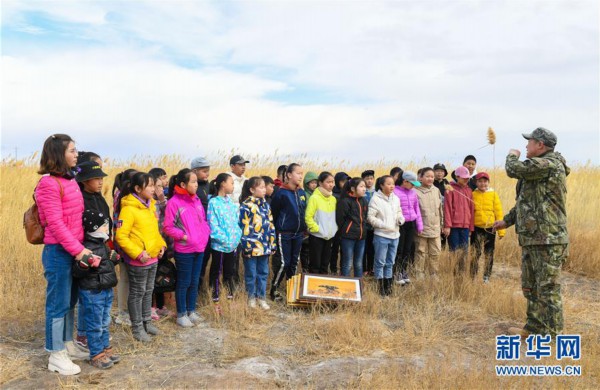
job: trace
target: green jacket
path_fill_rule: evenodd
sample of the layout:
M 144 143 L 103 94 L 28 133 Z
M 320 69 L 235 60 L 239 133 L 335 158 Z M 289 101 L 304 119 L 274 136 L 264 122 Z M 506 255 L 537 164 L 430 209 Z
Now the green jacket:
M 506 159 L 506 170 L 509 177 L 518 179 L 516 204 L 503 219 L 508 226 L 515 225 L 516 231 L 519 236 L 520 246 L 569 244 L 567 229 L 566 202 L 566 177 L 570 172 L 565 160 L 559 153 L 551 151 L 541 156 L 520 162 L 515 155 L 509 154 Z
M 307 203 L 310 197 L 313 193 L 313 191 L 308 188 L 308 184 L 309 182 L 314 180 L 318 180 L 318 176 L 315 172 L 311 171 L 308 171 L 304 177 L 303 182 L 303 187 L 306 194 Z

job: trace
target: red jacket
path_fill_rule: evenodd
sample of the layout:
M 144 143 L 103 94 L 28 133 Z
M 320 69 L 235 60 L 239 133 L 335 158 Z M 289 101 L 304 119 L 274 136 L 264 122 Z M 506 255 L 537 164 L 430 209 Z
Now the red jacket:
M 472 200 L 472 190 L 467 186 L 461 186 L 453 181 L 450 185 L 453 191 L 447 191 L 444 200 L 444 228 L 469 228 L 472 232 L 474 229 L 474 204 Z
M 65 250 L 73 256 L 78 254 L 85 248 L 82 244 L 84 236 L 82 217 L 84 209 L 84 202 L 82 194 L 78 185 L 74 179 L 69 180 L 62 177 L 56 177 L 44 176 L 41 179 L 35 191 L 35 196 L 39 211 L 40 221 L 45 228 L 44 235 L 44 244 L 61 244 Z M 61 197 L 61 185 L 63 196 Z M 60 180 L 60 185 L 59 184 L 56 179 Z

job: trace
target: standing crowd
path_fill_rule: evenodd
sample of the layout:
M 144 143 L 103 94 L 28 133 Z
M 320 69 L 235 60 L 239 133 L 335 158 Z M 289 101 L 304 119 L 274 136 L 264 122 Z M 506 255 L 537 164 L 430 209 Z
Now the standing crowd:
M 165 292 L 175 291 L 176 324 L 187 329 L 202 320 L 196 310 L 199 287 L 207 277 L 212 300 L 218 314 L 220 299 L 232 299 L 241 291 L 240 263 L 243 263 L 243 279 L 249 307 L 269 310 L 268 296 L 274 302 L 282 299 L 281 283 L 296 274 L 299 265 L 303 272 L 361 278 L 372 275 L 382 298 L 391 295 L 395 285 L 406 286 L 415 278 L 437 278 L 440 254 L 445 245 L 457 258 L 455 274 L 478 277 L 480 256 L 484 255 L 483 283 L 488 283 L 492 273 L 496 235 L 504 238 L 504 227 L 494 223 L 503 219 L 502 206 L 486 172 L 476 172 L 476 157 L 470 155 L 450 174 L 442 163 L 410 172 L 395 166 L 388 174 L 378 175 L 372 170 L 365 170 L 360 177 L 351 177 L 343 172 L 305 172 L 302 166 L 295 163 L 279 166 L 275 180 L 267 176 L 245 177 L 247 160 L 237 154 L 230 161 L 231 171 L 219 174 L 209 182 L 210 164 L 204 156 L 193 159 L 190 165 L 169 177 L 163 168 L 154 168 L 147 173 L 127 168 L 114 179 L 112 214 L 102 194 L 105 175 L 100 155 L 76 151 L 74 141 L 66 134 L 54 134 L 46 140 L 42 151 L 39 173 L 43 175 L 34 192 L 41 222 L 45 229 L 42 259 L 47 282 L 46 317 L 46 349 L 51 352 L 48 368 L 64 375 L 78 374 L 81 368 L 72 361 L 86 358 L 95 368 L 106 369 L 121 361 L 110 344 L 109 328 L 114 286 L 118 286 L 118 323 L 130 325 L 135 340 L 147 343 L 161 332 L 151 321 L 170 313 L 165 304 Z M 73 339 L 75 308 L 78 312 L 76 337 Z

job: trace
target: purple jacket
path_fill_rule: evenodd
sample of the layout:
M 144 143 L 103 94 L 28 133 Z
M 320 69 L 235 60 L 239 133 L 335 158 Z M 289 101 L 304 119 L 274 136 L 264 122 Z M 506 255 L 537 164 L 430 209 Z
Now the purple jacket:
M 163 231 L 170 237 L 174 238 L 174 251 L 178 253 L 203 253 L 206 248 L 210 234 L 210 228 L 206 218 L 204 208 L 199 198 L 195 195 L 192 197 L 186 194 L 180 194 L 176 193 L 169 199 L 166 207 Z M 183 235 L 187 235 L 187 241 L 182 241 Z
M 414 189 L 410 189 L 410 190 L 400 186 L 395 186 L 394 190 L 394 194 L 399 198 L 403 214 L 406 222 L 416 221 L 416 226 L 418 234 L 423 231 L 423 223 L 420 210 L 417 194 Z
M 85 248 L 82 244 L 84 236 L 82 217 L 84 209 L 84 202 L 82 194 L 78 185 L 74 179 L 69 180 L 63 177 L 52 176 L 44 176 L 41 179 L 35 191 L 35 197 L 39 212 L 41 226 L 45 226 L 44 237 L 44 244 L 60 244 L 67 252 L 73 256 L 77 255 Z M 61 185 L 63 195 L 61 199 Z

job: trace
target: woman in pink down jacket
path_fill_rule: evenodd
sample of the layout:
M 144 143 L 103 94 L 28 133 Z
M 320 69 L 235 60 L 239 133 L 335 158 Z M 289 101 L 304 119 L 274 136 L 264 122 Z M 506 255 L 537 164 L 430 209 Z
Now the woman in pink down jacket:
M 179 171 L 177 175 L 171 177 L 169 183 L 169 197 L 166 210 L 163 230 L 166 234 L 174 239 L 174 257 L 176 262 L 177 272 L 176 288 L 177 324 L 183 327 L 190 327 L 199 322 L 200 318 L 196 311 L 196 303 L 198 292 L 200 273 L 202 269 L 204 254 L 210 234 L 210 229 L 202 203 L 196 194 L 198 186 L 197 176 L 194 172 L 186 168 Z
M 82 221 L 84 206 L 83 197 L 72 171 L 77 162 L 77 153 L 74 142 L 69 135 L 56 134 L 49 137 L 44 144 L 38 173 L 44 175 L 40 180 L 35 191 L 35 197 L 38 207 L 41 224 L 45 227 L 42 259 L 45 277 L 47 281 L 46 304 L 45 349 L 51 353 L 49 360 L 48 369 L 63 375 L 74 375 L 80 373 L 80 367 L 73 363 L 71 359 L 83 359 L 88 356 L 73 345 L 74 309 L 78 294 L 76 286 L 72 282 L 71 270 L 74 259 L 80 260 L 91 252 L 82 245 L 84 235 Z

